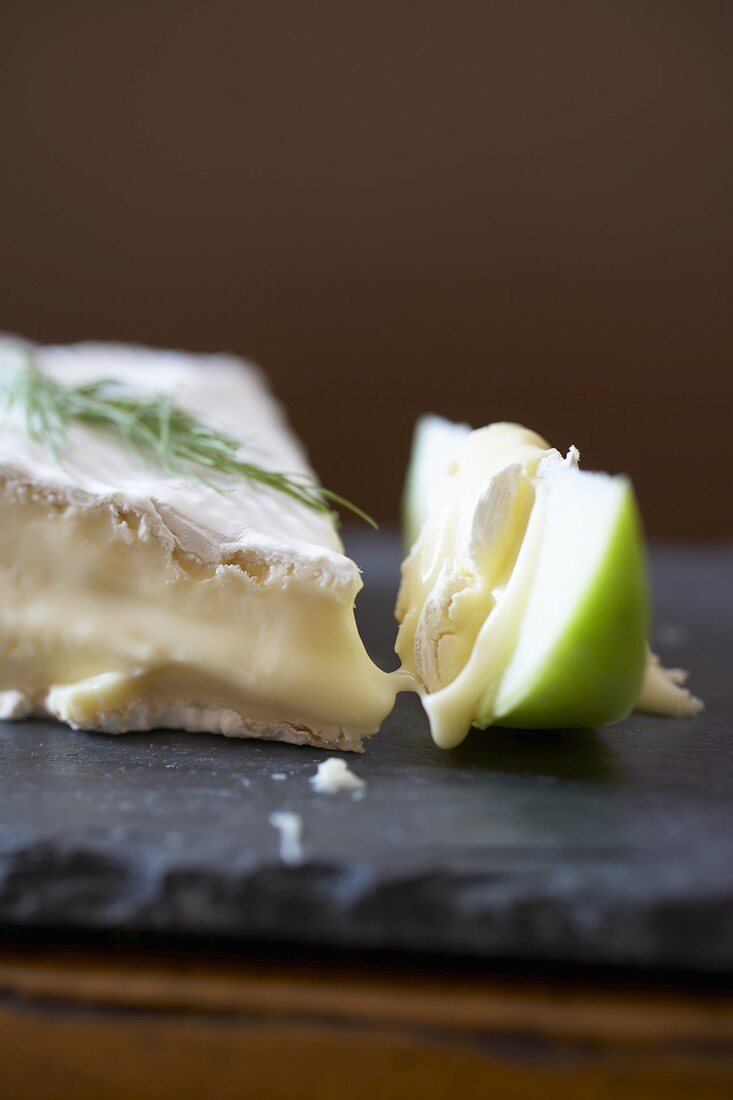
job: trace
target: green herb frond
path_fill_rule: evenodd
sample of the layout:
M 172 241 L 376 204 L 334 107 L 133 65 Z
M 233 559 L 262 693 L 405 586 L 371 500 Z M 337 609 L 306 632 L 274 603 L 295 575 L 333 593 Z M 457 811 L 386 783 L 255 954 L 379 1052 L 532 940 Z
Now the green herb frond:
M 167 394 L 141 398 L 117 381 L 103 380 L 81 385 L 63 385 L 42 372 L 29 349 L 23 349 L 24 359 L 7 383 L 0 381 L 0 398 L 4 397 L 5 411 L 16 410 L 29 437 L 47 449 L 57 461 L 68 444 L 68 429 L 71 423 L 86 424 L 119 437 L 140 462 L 156 461 L 170 476 L 191 478 L 220 489 L 222 479 L 243 478 L 285 495 L 314 511 L 330 515 L 336 505 L 376 528 L 374 519 L 358 507 L 338 494 L 319 485 L 306 475 L 273 471 L 253 461 L 243 461 L 239 456 L 241 441 L 201 422 L 175 405 Z

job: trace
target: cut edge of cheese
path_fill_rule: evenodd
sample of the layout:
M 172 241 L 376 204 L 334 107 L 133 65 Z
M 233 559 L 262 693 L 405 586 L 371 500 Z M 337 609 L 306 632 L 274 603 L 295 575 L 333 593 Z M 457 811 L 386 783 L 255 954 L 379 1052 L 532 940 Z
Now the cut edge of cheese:
M 362 583 L 357 566 L 345 556 L 332 518 L 244 480 L 220 490 L 143 467 L 116 440 L 90 428 L 74 427 L 61 465 L 28 438 L 11 416 L 0 433 L 0 585 L 5 592 L 0 617 L 0 716 L 15 718 L 49 714 L 74 727 L 114 733 L 155 728 L 178 728 L 359 750 L 363 737 L 375 731 L 394 703 L 397 680 L 371 663 L 358 633 L 352 605 Z M 301 449 L 257 370 L 230 356 L 200 356 L 115 345 L 84 345 L 36 350 L 41 367 L 60 380 L 79 382 L 111 377 L 148 392 L 169 391 L 180 406 L 237 437 L 260 464 L 291 473 L 312 474 Z

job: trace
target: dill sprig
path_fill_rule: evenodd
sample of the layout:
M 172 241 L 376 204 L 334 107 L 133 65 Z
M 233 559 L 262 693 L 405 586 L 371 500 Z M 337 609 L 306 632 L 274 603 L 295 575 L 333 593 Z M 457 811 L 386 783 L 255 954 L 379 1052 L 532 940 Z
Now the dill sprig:
M 169 475 L 195 479 L 218 489 L 221 478 L 243 478 L 281 493 L 314 511 L 332 515 L 334 506 L 344 509 L 376 528 L 374 519 L 357 506 L 303 474 L 274 471 L 238 457 L 243 443 L 225 433 L 201 422 L 175 405 L 168 395 L 162 394 L 142 398 L 115 380 L 102 380 L 80 385 L 65 386 L 40 370 L 30 349 L 23 347 L 23 360 L 8 382 L 0 381 L 0 398 L 4 397 L 5 411 L 16 410 L 29 437 L 50 452 L 58 462 L 68 443 L 68 427 L 74 422 L 89 425 L 116 436 L 125 443 L 132 454 L 141 462 L 156 461 Z

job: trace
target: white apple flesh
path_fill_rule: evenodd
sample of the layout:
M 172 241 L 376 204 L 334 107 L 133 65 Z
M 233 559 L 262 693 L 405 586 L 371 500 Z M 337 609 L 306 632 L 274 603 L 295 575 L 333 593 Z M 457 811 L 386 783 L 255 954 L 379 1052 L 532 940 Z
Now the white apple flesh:
M 455 423 L 433 414 L 426 414 L 418 419 L 414 429 L 411 453 L 402 500 L 403 534 L 406 551 L 416 541 L 429 507 L 429 502 L 460 445 L 472 429 L 466 423 Z
M 468 424 L 450 421 L 435 414 L 425 414 L 417 419 L 414 429 L 410 456 L 402 498 L 402 524 L 404 541 L 408 550 L 417 539 L 429 511 L 432 497 L 464 440 L 473 430 Z

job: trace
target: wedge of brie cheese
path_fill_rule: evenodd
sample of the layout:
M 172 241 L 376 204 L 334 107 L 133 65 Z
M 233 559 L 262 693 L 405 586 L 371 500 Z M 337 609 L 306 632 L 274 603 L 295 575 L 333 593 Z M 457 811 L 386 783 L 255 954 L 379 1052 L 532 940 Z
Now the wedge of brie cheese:
M 30 438 L 12 408 L 0 430 L 0 717 L 51 715 L 74 727 L 113 733 L 167 727 L 359 750 L 363 736 L 375 731 L 394 703 L 395 680 L 372 664 L 360 640 L 354 616 L 354 599 L 362 585 L 358 569 L 345 555 L 333 519 L 265 486 L 242 479 L 215 486 L 145 466 L 113 436 L 91 426 L 71 425 L 67 445 L 58 459 Z M 168 393 L 178 408 L 242 441 L 242 455 L 276 472 L 311 475 L 304 454 L 256 368 L 228 355 L 207 356 L 92 343 L 33 349 L 40 369 L 66 385 L 114 378 L 144 396 Z M 0 369 L 13 370 L 13 344 L 5 344 Z

